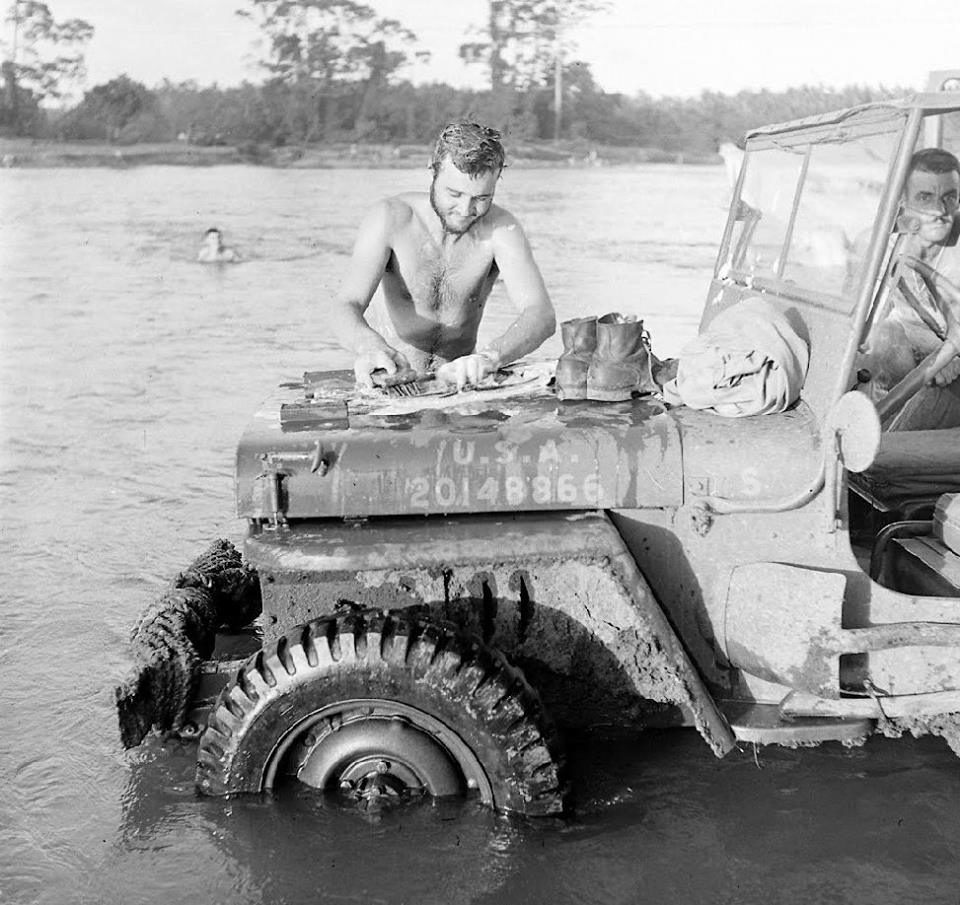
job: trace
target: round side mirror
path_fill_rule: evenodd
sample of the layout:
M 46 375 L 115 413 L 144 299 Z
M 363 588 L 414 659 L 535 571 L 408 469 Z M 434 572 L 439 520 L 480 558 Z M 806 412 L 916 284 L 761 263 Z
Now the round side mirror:
M 843 395 L 828 413 L 824 427 L 825 440 L 836 436 L 841 463 L 849 472 L 858 473 L 865 471 L 875 461 L 881 442 L 881 424 L 875 405 L 865 394 L 858 391 L 850 391 Z

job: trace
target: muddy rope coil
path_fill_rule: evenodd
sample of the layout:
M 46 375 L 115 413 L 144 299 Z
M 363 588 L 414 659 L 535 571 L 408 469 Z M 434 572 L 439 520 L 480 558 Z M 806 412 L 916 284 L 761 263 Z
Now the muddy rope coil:
M 259 584 L 255 570 L 243 564 L 241 556 L 230 541 L 218 539 L 174 579 L 171 586 L 142 614 L 131 638 L 134 667 L 116 690 L 120 734 L 124 749 L 138 745 L 152 728 L 169 731 L 183 728 L 200 673 L 201 661 L 212 654 L 217 629 L 224 625 L 235 631 L 248 623 L 261 612 Z

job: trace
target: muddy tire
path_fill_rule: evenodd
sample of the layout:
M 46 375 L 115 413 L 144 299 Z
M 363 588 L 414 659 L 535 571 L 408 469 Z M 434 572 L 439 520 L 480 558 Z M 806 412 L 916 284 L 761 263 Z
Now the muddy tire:
M 363 613 L 314 620 L 249 659 L 217 699 L 199 744 L 197 782 L 200 794 L 215 795 L 268 791 L 290 775 L 311 786 L 354 795 L 360 802 L 418 795 L 442 796 L 473 793 L 495 809 L 535 816 L 560 813 L 563 805 L 555 741 L 537 697 L 518 670 L 497 653 L 451 627 L 400 614 Z

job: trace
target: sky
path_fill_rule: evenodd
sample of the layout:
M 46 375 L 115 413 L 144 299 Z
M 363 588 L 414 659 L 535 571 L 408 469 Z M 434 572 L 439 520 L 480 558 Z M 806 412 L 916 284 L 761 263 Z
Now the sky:
M 590 16 L 572 33 L 578 47 L 577 57 L 590 65 L 596 81 L 605 92 L 691 97 L 705 90 L 732 93 L 745 89 L 781 89 L 804 84 L 839 86 L 854 84 L 922 89 L 928 71 L 960 67 L 960 4 L 936 0 L 699 0 L 651 3 L 647 0 L 610 0 L 608 11 Z M 224 86 L 262 79 L 255 26 L 234 13 L 246 0 L 46 0 L 56 20 L 78 17 L 93 23 L 96 33 L 87 50 L 87 88 L 124 74 L 151 87 L 166 79 Z M 402 74 L 416 83 L 442 81 L 458 87 L 483 88 L 485 83 L 482 67 L 468 67 L 459 60 L 457 50 L 471 26 L 484 22 L 487 0 L 366 0 L 379 14 L 398 19 L 417 34 L 421 46 L 432 53 L 429 63 L 415 65 Z

